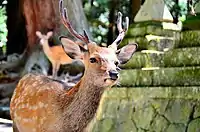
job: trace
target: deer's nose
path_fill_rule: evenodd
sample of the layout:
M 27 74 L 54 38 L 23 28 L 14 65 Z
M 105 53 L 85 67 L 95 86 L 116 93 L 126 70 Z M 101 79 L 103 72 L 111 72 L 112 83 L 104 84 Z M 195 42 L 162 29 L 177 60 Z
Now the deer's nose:
M 109 75 L 112 81 L 113 80 L 117 80 L 118 78 L 118 73 L 119 75 L 118 71 L 112 70 L 109 71 Z

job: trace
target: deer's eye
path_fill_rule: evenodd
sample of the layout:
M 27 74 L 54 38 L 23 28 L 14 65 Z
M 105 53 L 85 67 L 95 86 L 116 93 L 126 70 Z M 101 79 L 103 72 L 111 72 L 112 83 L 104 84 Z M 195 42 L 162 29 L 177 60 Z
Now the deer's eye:
M 116 61 L 113 63 L 117 66 L 120 64 L 118 63 L 120 62 Z
M 95 58 L 90 58 L 90 62 L 93 63 L 97 63 L 97 59 Z

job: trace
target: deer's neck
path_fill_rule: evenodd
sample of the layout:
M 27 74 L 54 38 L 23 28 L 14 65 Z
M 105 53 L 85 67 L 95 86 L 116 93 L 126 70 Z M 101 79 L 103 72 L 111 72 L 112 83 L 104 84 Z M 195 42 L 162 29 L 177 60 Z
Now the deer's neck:
M 99 104 L 101 96 L 105 88 L 104 87 L 95 85 L 95 78 L 89 78 L 94 76 L 87 77 L 83 77 L 79 85 L 78 91 L 73 93 L 74 95 L 74 97 L 68 107 L 67 104 L 64 110 L 64 116 L 63 114 L 64 120 L 64 128 L 69 132 L 75 132 L 73 131 L 79 132 L 83 131 L 83 130 L 87 125 L 93 117 L 95 114 Z
M 50 56 L 52 54 L 48 43 L 44 43 L 43 45 L 42 43 L 42 47 L 44 52 L 47 56 Z

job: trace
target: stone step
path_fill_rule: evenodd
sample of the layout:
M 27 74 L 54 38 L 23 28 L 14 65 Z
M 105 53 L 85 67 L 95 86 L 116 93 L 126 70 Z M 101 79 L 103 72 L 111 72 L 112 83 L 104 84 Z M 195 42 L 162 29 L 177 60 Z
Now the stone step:
M 200 130 L 200 100 L 199 102 L 200 94 L 200 87 L 150 87 L 146 88 L 114 88 L 106 91 L 101 99 L 99 108 L 98 108 L 96 116 L 89 125 L 90 131 L 97 132 L 101 131 L 104 132 L 113 132 L 117 131 L 122 132 L 144 132 L 144 130 L 148 131 L 163 132 L 185 132 L 183 131 L 191 132 L 195 132 Z
M 195 30 L 197 31 L 192 30 L 194 31 L 185 31 L 181 33 L 179 44 L 176 46 L 180 48 L 181 47 L 191 47 L 200 46 L 200 30 Z
M 153 50 L 164 51 L 166 49 L 173 49 L 175 45 L 176 42 L 172 39 L 175 39 L 171 37 L 167 37 L 163 38 L 162 36 L 160 36 L 159 35 L 158 39 L 154 39 L 149 41 L 146 37 L 135 37 L 125 38 L 119 46 L 119 47 L 123 47 L 123 46 L 128 44 L 131 43 L 136 43 L 138 44 L 138 48 L 139 52 L 141 50 Z M 160 37 L 162 38 L 160 39 L 159 40 L 159 36 Z
M 191 48 L 185 48 L 175 49 L 164 52 L 147 51 L 137 52 L 135 53 L 129 62 L 124 65 L 120 66 L 123 68 L 128 69 L 138 68 L 151 67 L 175 67 L 194 66 L 200 66 L 200 47 L 195 47 Z
M 173 33 L 177 33 L 180 31 L 167 30 L 163 30 L 163 27 L 161 22 L 146 21 L 148 22 L 143 22 L 131 24 L 129 28 L 126 36 L 129 37 L 143 37 L 148 34 L 152 34 L 160 36 L 173 37 Z
M 183 67 L 179 68 L 162 68 L 154 70 L 144 70 L 134 69 L 126 70 L 122 70 L 120 76 L 120 86 L 132 87 L 149 86 L 200 86 L 200 67 L 187 67 L 181 68 Z
M 165 35 L 159 35 L 156 33 L 146 34 L 143 36 L 133 37 L 135 36 L 126 36 L 126 37 L 120 45 L 120 47 L 121 47 L 129 43 L 137 43 L 139 46 L 138 50 L 156 50 L 163 51 L 166 49 L 170 49 L 188 47 L 199 47 L 200 45 L 200 32 L 199 30 L 197 31 L 184 31 L 180 33 L 178 32 L 171 32 L 171 36 L 169 37 L 168 37 Z M 151 37 L 147 39 L 146 35 L 155 35 Z M 154 36 L 156 35 L 157 37 Z

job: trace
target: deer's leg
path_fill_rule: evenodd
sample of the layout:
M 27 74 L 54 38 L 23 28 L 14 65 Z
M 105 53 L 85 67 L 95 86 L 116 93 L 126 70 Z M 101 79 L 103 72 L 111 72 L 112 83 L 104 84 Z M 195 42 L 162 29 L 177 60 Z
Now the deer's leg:
M 19 132 L 19 131 L 15 123 L 13 121 L 12 129 L 13 127 L 13 132 Z
M 60 64 L 59 63 L 55 63 L 54 65 L 53 63 L 53 79 L 56 79 L 57 77 L 57 73 L 60 67 Z

